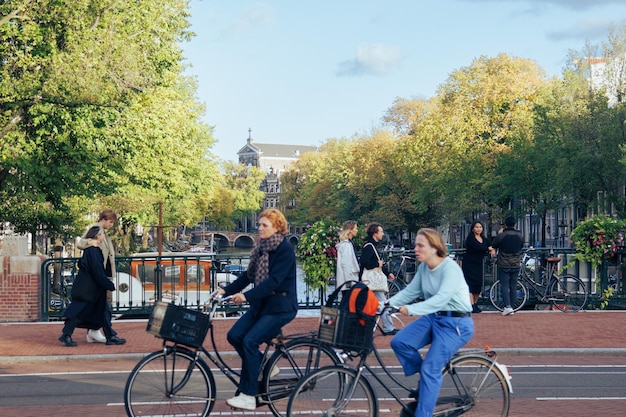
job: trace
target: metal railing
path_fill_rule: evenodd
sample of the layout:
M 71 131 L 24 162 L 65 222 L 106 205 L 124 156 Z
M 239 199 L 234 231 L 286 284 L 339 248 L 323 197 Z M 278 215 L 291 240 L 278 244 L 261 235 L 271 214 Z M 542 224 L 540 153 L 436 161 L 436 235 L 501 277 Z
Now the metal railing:
M 127 317 L 145 317 L 156 300 L 167 300 L 192 308 L 202 309 L 212 289 L 219 285 L 224 285 L 236 279 L 238 273 L 246 268 L 249 258 L 244 256 L 171 253 L 167 255 L 140 254 L 136 256 L 116 258 L 117 273 L 114 281 L 116 289 L 112 295 L 112 306 L 115 314 Z M 51 258 L 44 261 L 41 268 L 42 279 L 41 294 L 41 319 L 45 321 L 61 319 L 70 300 L 72 284 L 77 275 L 79 258 Z M 603 289 L 613 285 L 613 303 L 622 303 L 626 300 L 623 278 L 626 269 L 621 258 L 616 265 L 606 263 L 594 271 L 589 264 L 575 261 L 573 249 L 560 249 L 538 248 L 533 251 L 539 257 L 560 256 L 563 260 L 560 266 L 571 265 L 566 271 L 578 276 L 587 285 L 590 294 L 601 294 Z M 332 286 L 326 290 L 312 290 L 304 283 L 302 270 L 298 267 L 298 303 L 301 310 L 316 310 L 323 305 L 328 292 L 333 290 Z M 416 262 L 406 262 L 402 267 L 397 266 L 403 256 L 414 258 L 413 251 L 395 251 L 383 252 L 394 274 L 398 275 L 396 268 L 401 268 L 402 278 L 408 283 L 415 271 Z M 497 267 L 486 259 L 483 270 L 485 294 L 489 294 L 489 288 L 497 279 Z M 452 250 L 452 254 L 457 262 L 462 263 L 464 250 Z

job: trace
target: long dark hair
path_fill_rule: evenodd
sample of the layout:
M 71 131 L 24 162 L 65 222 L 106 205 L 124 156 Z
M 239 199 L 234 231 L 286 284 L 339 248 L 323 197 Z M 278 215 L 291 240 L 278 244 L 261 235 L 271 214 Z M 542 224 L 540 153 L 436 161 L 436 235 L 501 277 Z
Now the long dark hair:
M 475 226 L 475 225 L 479 224 L 483 227 L 482 232 L 480 236 L 484 239 L 486 239 L 486 234 L 484 225 L 481 221 L 475 220 L 471 225 L 469 232 L 468 237 L 470 237 L 474 235 L 474 231 L 473 230 Z

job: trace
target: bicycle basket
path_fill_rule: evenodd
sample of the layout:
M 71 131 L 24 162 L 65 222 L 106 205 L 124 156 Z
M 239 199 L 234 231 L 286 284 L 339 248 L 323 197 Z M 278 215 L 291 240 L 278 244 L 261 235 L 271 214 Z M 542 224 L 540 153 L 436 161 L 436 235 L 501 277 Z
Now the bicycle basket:
M 198 348 L 202 346 L 209 328 L 209 317 L 201 312 L 161 301 L 156 301 L 149 318 L 146 331 L 160 338 L 177 343 L 183 344 L 191 347 Z
M 375 324 L 375 318 L 364 318 L 362 315 L 344 310 L 328 307 L 322 307 L 318 336 L 320 341 L 331 344 L 336 347 L 352 351 L 369 351 L 372 347 L 373 332 Z

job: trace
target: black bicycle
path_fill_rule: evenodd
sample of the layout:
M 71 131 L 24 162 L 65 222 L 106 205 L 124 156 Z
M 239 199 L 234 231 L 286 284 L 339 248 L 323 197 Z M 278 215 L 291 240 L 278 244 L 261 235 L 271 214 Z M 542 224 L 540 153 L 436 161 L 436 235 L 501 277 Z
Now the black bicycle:
M 344 349 L 353 358 L 359 357 L 358 365 L 337 364 L 319 369 L 302 378 L 294 389 L 289 400 L 287 412 L 288 417 L 304 416 L 349 417 L 377 417 L 379 413 L 386 416 L 397 415 L 404 417 L 413 417 L 417 403 L 410 397 L 418 394 L 404 381 L 400 381 L 395 373 L 384 363 L 380 354 L 371 342 L 371 333 L 372 326 L 364 326 L 363 332 L 370 335 L 369 341 L 360 346 L 355 346 L 354 341 L 360 339 L 352 334 L 348 336 L 350 340 L 336 339 L 335 347 Z M 457 416 L 462 414 L 471 417 L 508 417 L 512 388 L 508 371 L 506 366 L 497 362 L 495 352 L 487 350 L 474 350 L 456 354 L 442 371 L 443 381 L 434 416 Z M 375 391 L 367 377 L 371 377 L 393 397 L 386 398 Z M 374 352 L 378 366 L 371 366 L 367 361 L 370 352 Z
M 574 312 L 583 309 L 586 305 L 589 294 L 587 288 L 581 279 L 571 274 L 558 274 L 558 268 L 561 258 L 557 257 L 550 257 L 545 259 L 545 268 L 542 267 L 541 258 L 532 255 L 533 248 L 529 248 L 523 255 L 521 262 L 516 291 L 517 296 L 512 305 L 514 311 L 521 309 L 532 296 L 539 302 L 549 304 L 551 309 L 555 308 L 565 312 Z M 489 294 L 491 303 L 498 310 L 503 311 L 505 306 L 501 296 L 501 285 L 499 280 L 492 285 Z
M 218 351 L 214 335 L 213 321 L 219 304 L 227 299 L 213 294 L 208 306 L 208 314 L 163 302 L 155 303 L 148 326 L 148 331 L 164 339 L 162 349 L 146 356 L 134 367 L 127 380 L 124 392 L 125 407 L 128 417 L 161 416 L 194 416 L 203 417 L 210 414 L 215 403 L 217 386 L 211 369 L 203 357 L 208 358 L 233 384 L 238 385 L 239 374 L 229 367 Z M 328 365 L 336 365 L 343 362 L 343 357 L 329 345 L 321 342 L 315 333 L 285 336 L 281 334 L 266 343 L 263 355 L 257 405 L 267 405 L 276 417 L 286 416 L 286 406 L 291 392 L 299 380 L 312 371 Z M 213 351 L 208 351 L 202 346 L 208 331 Z

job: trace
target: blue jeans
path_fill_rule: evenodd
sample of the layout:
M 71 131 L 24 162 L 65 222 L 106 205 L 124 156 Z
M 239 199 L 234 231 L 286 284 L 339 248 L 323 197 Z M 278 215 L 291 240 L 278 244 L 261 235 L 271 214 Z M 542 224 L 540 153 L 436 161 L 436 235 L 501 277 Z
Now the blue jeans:
M 249 311 L 239 318 L 227 334 L 227 341 L 235 348 L 242 360 L 242 365 L 241 376 L 239 386 L 239 391 L 246 394 L 254 396 L 258 394 L 258 381 L 262 357 L 262 353 L 259 350 L 259 346 L 265 342 L 270 340 L 280 333 L 282 327 L 294 319 L 297 312 L 291 312 L 276 314 L 257 315 L 253 312 Z
M 516 301 L 517 295 L 517 281 L 520 268 L 498 268 L 498 276 L 500 281 L 501 289 L 501 294 L 504 306 L 513 308 Z
M 442 370 L 456 352 L 470 340 L 474 333 L 474 324 L 471 317 L 457 318 L 431 314 L 420 318 L 398 332 L 391 341 L 391 346 L 403 368 L 406 377 L 420 372 L 418 405 L 414 417 L 432 417 L 442 382 Z M 429 344 L 431 345 L 424 359 L 420 356 L 419 349 Z
M 390 314 L 390 310 L 385 310 L 381 317 L 382 326 L 383 332 L 389 332 L 394 331 L 395 327 Z M 378 311 L 380 311 L 384 308 L 384 304 L 387 299 L 387 293 L 384 291 L 373 291 L 375 295 L 379 302 L 379 307 Z

